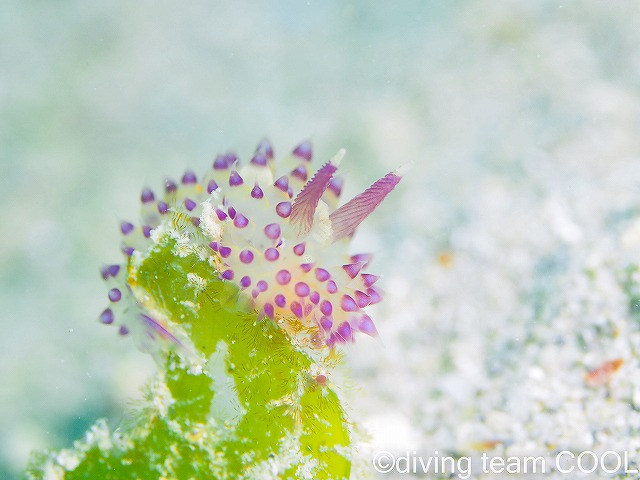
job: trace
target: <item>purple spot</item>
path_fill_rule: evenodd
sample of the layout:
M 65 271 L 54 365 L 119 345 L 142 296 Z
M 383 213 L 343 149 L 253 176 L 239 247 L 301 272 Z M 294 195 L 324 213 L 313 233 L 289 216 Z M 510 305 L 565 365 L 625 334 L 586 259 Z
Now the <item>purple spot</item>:
M 261 152 L 269 159 L 273 159 L 274 153 L 273 154 L 273 149 L 271 143 L 266 139 L 262 139 L 255 150 Z
M 320 300 L 320 296 L 318 292 L 317 291 L 313 291 L 309 296 L 310 301 L 314 304 L 316 305 L 318 304 Z
M 356 254 L 352 256 L 351 255 L 351 260 L 353 263 L 357 263 L 361 262 L 365 265 L 362 266 L 366 266 L 372 259 L 374 255 L 366 253 L 364 254 Z
M 371 287 L 366 290 L 367 296 L 368 294 L 371 300 L 370 303 L 372 305 L 379 303 L 382 299 L 382 295 L 380 291 L 375 287 Z
M 339 325 L 337 329 L 337 333 L 341 338 L 344 342 L 352 340 L 352 330 L 350 324 L 347 322 L 343 322 L 343 323 Z
M 378 276 L 371 274 L 362 273 L 360 276 L 364 283 L 365 287 L 371 287 L 379 278 Z
M 263 152 L 258 151 L 251 160 L 250 163 L 257 166 L 261 166 L 262 167 L 267 165 L 268 160 L 266 156 Z
M 331 329 L 333 325 L 333 321 L 325 316 L 323 316 L 320 320 L 320 326 L 326 331 L 332 330 Z
M 231 206 L 227 208 L 228 214 L 231 219 L 234 219 L 237 213 L 234 207 Z
M 279 307 L 283 309 L 286 305 L 286 300 L 285 296 L 281 294 L 277 294 L 274 299 L 275 304 Z
M 309 315 L 312 311 L 313 309 L 313 305 L 309 304 L 306 304 L 304 307 L 304 315 L 305 317 Z
M 251 294 L 253 299 L 257 298 L 257 296 L 258 296 L 260 292 L 256 289 L 253 289 Z
M 264 232 L 266 237 L 272 240 L 276 240 L 280 237 L 281 231 L 279 224 L 275 223 L 267 224 L 264 228 Z
M 278 259 L 279 257 L 279 252 L 277 249 L 273 248 L 269 248 L 264 251 L 265 258 L 269 261 L 274 261 Z
M 209 245 L 211 249 L 217 252 L 218 252 L 219 248 L 219 246 L 218 242 L 211 242 Z
M 247 264 L 251 263 L 254 259 L 254 255 L 252 251 L 247 249 L 240 252 L 239 257 L 241 262 Z
M 238 228 L 244 228 L 248 225 L 249 221 L 244 215 L 238 213 L 235 218 L 234 221 L 234 226 Z
M 301 318 L 302 318 L 303 313 L 302 309 L 302 305 L 298 302 L 296 301 L 292 301 L 294 302 L 291 302 L 290 308 L 292 312 L 296 317 Z
M 237 160 L 238 159 L 237 155 L 233 152 L 230 151 L 230 152 L 225 153 L 223 157 L 227 163 L 228 166 L 232 166 Z
M 262 199 L 264 196 L 264 194 L 262 190 L 258 185 L 259 184 L 255 184 L 255 185 L 251 192 L 251 196 L 256 199 Z
M 129 333 L 129 329 L 124 325 L 123 325 L 119 327 L 118 333 L 123 336 L 127 335 Z
M 304 165 L 300 165 L 295 169 L 291 171 L 291 176 L 296 178 L 304 182 L 306 182 L 308 177 L 307 169 Z
M 294 254 L 298 256 L 302 256 L 304 254 L 305 250 L 305 244 L 304 242 L 294 246 L 293 249 Z
M 268 303 L 266 303 L 263 308 L 265 314 L 271 319 L 275 318 L 274 317 L 274 308 L 272 304 Z
M 186 198 L 184 201 L 185 208 L 189 211 L 191 211 L 197 206 L 196 202 L 189 198 Z
M 226 157 L 224 156 L 218 155 L 215 159 L 213 165 L 213 169 L 216 170 L 224 170 L 228 168 L 229 164 Z
M 359 308 L 355 301 L 351 296 L 347 295 L 343 295 L 341 302 L 341 306 L 342 310 L 349 312 L 354 312 L 359 310 Z
M 225 270 L 222 274 L 222 278 L 226 280 L 233 280 L 234 276 L 234 274 L 233 270 L 229 269 L 227 270 Z
M 265 292 L 268 288 L 268 284 L 266 281 L 262 280 L 261 280 L 257 282 L 256 287 L 259 292 Z
M 330 277 L 330 273 L 326 270 L 322 268 L 316 268 L 315 271 L 315 275 L 317 280 L 321 282 L 327 281 Z
M 337 285 L 336 284 L 333 280 L 329 280 L 327 283 L 327 291 L 332 294 L 336 293 L 338 289 Z
M 187 170 L 184 174 L 182 178 L 182 183 L 186 185 L 189 184 L 194 184 L 197 182 L 197 178 L 195 174 L 192 170 Z
M 143 203 L 147 203 L 152 202 L 156 199 L 152 190 L 148 188 L 146 188 L 142 190 L 141 197 L 141 202 Z
M 122 221 L 120 225 L 121 232 L 125 235 L 129 235 L 134 229 L 134 225 L 131 223 L 126 221 Z
M 135 250 L 133 247 L 127 246 L 123 246 L 122 249 L 123 253 L 128 256 L 131 256 Z
M 238 186 L 243 184 L 243 180 L 241 176 L 239 175 L 237 171 L 233 170 L 230 174 L 229 179 L 229 185 L 233 187 Z
M 312 146 L 310 141 L 304 141 L 295 148 L 292 153 L 296 156 L 304 159 L 311 162 L 312 156 Z
M 377 336 L 377 331 L 373 322 L 371 318 L 367 314 L 363 314 L 358 321 L 358 330 L 368 335 L 373 336 Z
M 312 263 L 303 263 L 305 264 L 301 264 L 300 267 L 303 271 L 303 272 L 308 273 L 312 269 L 314 264 Z
M 286 176 L 282 176 L 274 182 L 274 186 L 280 190 L 284 192 L 288 192 L 288 177 Z
M 342 266 L 343 269 L 351 279 L 354 279 L 362 269 L 364 265 L 364 263 L 354 263 L 352 264 L 347 264 Z
M 162 215 L 166 214 L 168 211 L 168 204 L 163 201 L 159 201 L 157 206 L 158 210 L 158 212 Z
M 327 316 L 331 315 L 332 311 L 332 304 L 331 302 L 327 300 L 323 300 L 320 305 L 320 310 L 323 314 L 323 315 Z
M 120 301 L 122 296 L 121 291 L 117 288 L 112 288 L 108 293 L 108 297 L 111 302 L 116 302 Z
M 231 247 L 221 246 L 219 248 L 219 252 L 222 258 L 228 258 L 230 255 L 232 251 Z
M 207 191 L 210 195 L 214 190 L 218 189 L 218 186 L 214 179 L 210 179 L 207 186 Z
M 357 289 L 354 293 L 356 303 L 357 303 L 358 307 L 363 308 L 370 304 L 371 300 L 371 297 L 363 292 L 358 290 Z
M 292 206 L 290 202 L 281 202 L 276 205 L 276 213 L 282 218 L 286 218 L 290 215 L 292 210 Z
M 291 278 L 291 273 L 287 270 L 284 269 L 279 271 L 276 275 L 276 281 L 281 285 L 286 285 L 290 282 Z
M 100 314 L 99 319 L 101 323 L 106 324 L 112 324 L 114 320 L 114 315 L 112 310 L 108 308 L 107 308 Z
M 342 178 L 338 177 L 335 177 L 330 181 L 328 186 L 327 189 L 331 191 L 336 197 L 339 197 L 341 193 L 343 185 L 344 182 Z
M 218 208 L 215 209 L 216 213 L 220 221 L 222 221 L 226 219 L 227 218 L 227 214 L 225 212 Z
M 200 218 L 198 217 L 191 217 L 191 222 L 197 229 L 200 225 Z
M 176 182 L 171 179 L 167 178 L 165 180 L 165 189 L 167 193 L 173 193 L 177 190 L 177 186 Z
M 296 294 L 300 297 L 305 297 L 310 294 L 310 289 L 308 285 L 304 282 L 297 282 L 294 288 Z
M 246 288 L 250 286 L 251 284 L 251 278 L 248 276 L 243 276 L 240 281 L 240 283 L 241 287 Z
M 142 227 L 142 231 L 145 238 L 150 238 L 150 234 L 152 230 L 152 227 L 147 225 L 146 225 Z
M 106 280 L 110 277 L 116 277 L 120 270 L 120 265 L 114 264 L 112 265 L 106 265 L 101 269 L 101 273 L 102 277 Z

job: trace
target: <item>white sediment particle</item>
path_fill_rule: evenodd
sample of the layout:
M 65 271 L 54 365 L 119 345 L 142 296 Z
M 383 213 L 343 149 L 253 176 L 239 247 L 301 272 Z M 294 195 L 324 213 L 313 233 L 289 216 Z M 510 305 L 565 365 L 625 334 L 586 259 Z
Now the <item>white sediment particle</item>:
M 130 262 L 133 270 L 136 271 L 142 264 L 146 257 L 147 252 L 142 252 L 138 250 L 134 250 L 134 251 L 130 257 Z
M 151 229 L 150 235 L 150 239 L 156 244 L 160 243 L 166 233 L 166 227 L 164 222 L 162 222 L 162 223 L 152 230 Z
M 102 451 L 110 450 L 113 446 L 111 434 L 109 428 L 105 419 L 99 419 L 90 429 L 87 433 L 86 438 L 86 443 L 90 445 L 95 445 Z
M 158 413 L 160 417 L 164 417 L 167 415 L 169 407 L 175 402 L 167 386 L 164 382 L 158 381 L 154 381 L 151 391 L 152 397 L 152 404 L 154 408 Z
M 44 468 L 43 476 L 43 480 L 64 480 L 65 476 L 65 472 L 61 466 L 50 463 L 48 463 Z
M 339 445 L 334 445 L 332 448 L 333 451 L 346 459 L 351 460 L 353 456 L 353 447 L 351 446 Z
M 267 460 L 257 463 L 250 468 L 247 473 L 247 478 L 258 480 L 274 480 L 279 479 L 284 472 L 293 465 L 297 464 L 302 465 L 308 461 L 312 461 L 312 465 L 318 465 L 316 460 L 302 454 L 299 449 L 300 445 L 299 441 L 300 437 L 300 431 L 296 432 L 290 432 L 280 441 L 277 452 Z M 296 478 L 315 478 L 314 477 L 298 477 Z
M 284 471 L 277 457 L 273 457 L 261 462 L 252 464 L 251 468 L 247 472 L 247 478 L 258 480 L 277 480 L 280 478 L 279 471 Z
M 296 471 L 297 477 L 298 479 L 311 480 L 315 479 L 315 472 L 319 465 L 319 461 L 315 458 L 309 456 L 305 456 L 304 461 L 300 463 Z
M 170 430 L 178 434 L 182 434 L 184 432 L 183 431 L 181 423 L 176 420 L 168 420 L 166 423 Z M 185 424 L 183 425 L 188 426 L 189 422 L 187 421 L 183 423 Z M 178 453 L 177 451 L 176 454 Z
M 196 290 L 196 294 L 198 294 L 205 290 L 208 283 L 206 279 L 194 273 L 191 272 L 187 274 L 188 285 L 192 287 Z
M 177 256 L 183 258 L 191 254 L 194 250 L 194 246 L 188 233 L 180 233 L 172 229 L 171 233 L 171 237 L 175 240 L 175 244 L 172 253 Z
M 222 231 L 216 214 L 210 201 L 202 202 L 202 214 L 200 218 L 200 225 L 202 232 L 214 241 L 219 241 L 221 237 Z
M 192 364 L 188 370 L 189 375 L 199 375 L 203 374 L 203 366 L 200 364 Z
M 196 303 L 186 300 L 182 300 L 184 301 L 180 301 L 180 304 L 192 311 L 195 314 L 197 314 L 200 308 L 200 305 Z
M 79 464 L 81 460 L 77 452 L 67 449 L 62 449 L 58 454 L 56 458 L 57 463 L 65 469 L 65 470 L 70 471 L 74 470 Z

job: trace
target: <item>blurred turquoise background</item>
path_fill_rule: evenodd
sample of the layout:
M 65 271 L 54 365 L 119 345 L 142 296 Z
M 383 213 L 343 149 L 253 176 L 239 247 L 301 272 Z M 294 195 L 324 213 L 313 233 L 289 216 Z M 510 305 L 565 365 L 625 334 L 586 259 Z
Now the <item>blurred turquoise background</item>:
M 636 2 L 420 1 L 381 2 L 327 1 L 277 2 L 63 1 L 55 2 L 4 0 L 0 5 L 0 193 L 4 207 L 0 229 L 0 478 L 15 478 L 33 449 L 67 447 L 97 418 L 106 416 L 116 423 L 129 400 L 154 368 L 151 359 L 97 320 L 108 299 L 98 271 L 103 262 L 120 261 L 118 221 L 136 218 L 141 187 L 159 188 L 165 175 L 179 177 L 187 166 L 201 172 L 209 168 L 215 154 L 231 148 L 246 160 L 262 137 L 270 138 L 279 157 L 305 139 L 313 140 L 317 159 L 328 159 L 341 147 L 348 149 L 341 170 L 348 180 L 344 195 L 347 199 L 393 168 L 413 159 L 412 172 L 360 232 L 355 245 L 376 254 L 373 270 L 386 273 L 387 301 L 374 314 L 384 344 L 364 338 L 348 355 L 354 379 L 367 394 L 354 402 L 364 417 L 399 407 L 410 423 L 426 414 L 415 406 L 428 398 L 435 372 L 420 369 L 434 358 L 421 356 L 430 340 L 441 345 L 449 337 L 444 334 L 419 344 L 411 343 L 413 332 L 424 332 L 443 320 L 412 301 L 434 289 L 423 280 L 442 252 L 500 234 L 487 258 L 500 268 L 510 269 L 507 232 L 518 229 L 491 216 L 495 226 L 483 231 L 486 195 L 504 192 L 493 204 L 511 206 L 513 217 L 536 218 L 539 195 L 549 184 L 562 193 L 574 179 L 587 190 L 613 171 L 637 179 L 640 118 L 640 29 L 636 28 L 640 8 Z M 503 295 L 512 282 L 465 284 L 475 270 L 469 267 L 451 287 L 509 299 L 484 305 L 488 312 L 511 311 L 521 297 L 519 290 Z M 526 258 L 552 250 L 533 234 L 513 277 L 529 282 L 522 272 L 536 269 Z M 405 371 L 408 391 L 390 394 L 385 374 L 402 379 Z M 575 196 L 567 204 L 579 206 L 585 197 Z M 409 391 L 415 403 L 405 404 Z

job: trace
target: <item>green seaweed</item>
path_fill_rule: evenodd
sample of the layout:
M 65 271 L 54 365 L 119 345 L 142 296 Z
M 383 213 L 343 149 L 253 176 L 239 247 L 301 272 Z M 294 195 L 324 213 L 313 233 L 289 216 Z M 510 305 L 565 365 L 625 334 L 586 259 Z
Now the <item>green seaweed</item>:
M 160 366 L 157 376 L 145 387 L 144 400 L 129 415 L 129 420 L 112 432 L 101 419 L 69 450 L 33 454 L 27 471 L 29 478 L 102 479 L 188 479 L 233 478 L 243 479 L 280 478 L 339 479 L 350 476 L 350 427 L 336 393 L 327 385 L 316 381 L 313 370 L 319 361 L 327 369 L 332 360 L 318 359 L 318 353 L 301 344 L 267 318 L 261 319 L 240 298 L 236 288 L 218 279 L 218 274 L 201 250 L 194 248 L 187 254 L 176 254 L 176 240 L 165 233 L 148 252 L 129 261 L 127 281 L 139 301 L 167 324 L 178 341 L 156 333 L 151 350 Z

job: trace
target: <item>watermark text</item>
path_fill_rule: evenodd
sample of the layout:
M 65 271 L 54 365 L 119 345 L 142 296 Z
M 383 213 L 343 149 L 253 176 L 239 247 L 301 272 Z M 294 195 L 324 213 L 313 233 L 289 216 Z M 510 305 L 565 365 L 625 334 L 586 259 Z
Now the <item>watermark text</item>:
M 553 471 L 569 475 L 578 473 L 587 474 L 625 474 L 629 476 L 640 473 L 635 463 L 631 461 L 628 452 L 616 452 L 611 450 L 599 453 L 588 451 L 577 452 L 561 451 L 549 457 L 541 456 L 493 456 L 487 453 L 482 453 L 475 457 L 441 455 L 436 451 L 429 455 L 423 455 L 414 450 L 395 454 L 388 451 L 379 451 L 372 457 L 372 463 L 375 470 L 380 473 L 422 474 L 427 475 L 440 474 L 463 480 L 469 479 L 473 474 L 543 474 Z

